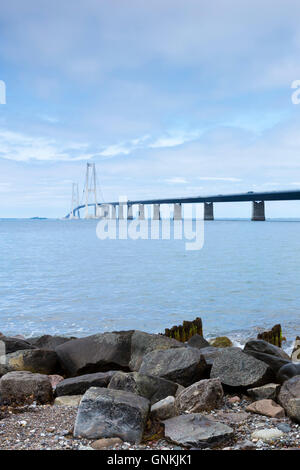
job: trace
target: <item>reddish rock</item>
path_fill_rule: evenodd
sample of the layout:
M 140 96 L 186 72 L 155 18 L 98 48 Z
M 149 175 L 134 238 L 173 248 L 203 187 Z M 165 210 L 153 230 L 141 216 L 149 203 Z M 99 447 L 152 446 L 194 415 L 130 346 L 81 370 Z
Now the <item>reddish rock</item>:
M 234 396 L 230 398 L 229 397 L 228 402 L 232 404 L 234 403 L 238 403 L 242 400 L 237 396 Z
M 64 377 L 63 377 L 59 375 L 48 375 L 50 381 L 52 386 L 52 389 L 55 390 L 57 385 L 64 380 Z
M 122 445 L 123 443 L 123 441 L 119 438 L 104 438 L 94 441 L 91 445 L 91 447 L 95 450 L 102 450 L 117 446 L 118 445 Z
M 247 411 L 259 414 L 273 418 L 281 418 L 285 416 L 285 412 L 283 408 L 272 400 L 270 399 L 265 399 L 254 402 L 247 407 L 246 410 Z

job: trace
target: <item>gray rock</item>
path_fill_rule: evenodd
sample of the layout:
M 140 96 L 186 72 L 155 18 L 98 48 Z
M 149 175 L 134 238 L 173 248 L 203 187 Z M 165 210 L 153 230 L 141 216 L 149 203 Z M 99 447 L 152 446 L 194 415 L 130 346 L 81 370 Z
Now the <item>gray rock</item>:
M 21 371 L 19 372 L 10 372 L 3 376 L 0 381 L 0 388 L 1 402 L 4 404 L 20 404 L 29 403 L 33 401 L 43 404 L 51 402 L 53 398 L 51 382 L 46 375 L 36 374 L 26 371 Z
M 269 343 L 263 340 L 251 340 L 246 343 L 244 348 L 244 352 L 261 361 L 266 362 L 276 375 L 282 366 L 290 364 L 290 358 L 284 350 Z
M 288 415 L 291 419 L 299 423 L 300 423 L 300 398 L 291 398 L 287 403 L 285 408 Z
M 110 382 L 108 388 L 127 391 L 149 399 L 151 405 L 169 396 L 175 396 L 178 388 L 178 384 L 160 377 L 152 376 L 135 372 L 128 373 L 120 372 L 115 373 Z
M 221 353 L 223 349 L 224 348 L 219 348 L 212 346 L 208 346 L 210 347 L 201 348 L 201 354 L 204 358 L 206 362 L 207 366 L 207 370 L 208 378 L 213 364 L 216 359 Z
M 287 406 L 290 399 L 296 399 L 300 398 L 300 375 L 298 376 L 292 377 L 292 378 L 284 382 L 281 388 L 279 393 L 278 398 L 279 403 L 283 406 L 283 408 L 287 410 Z
M 83 437 L 91 439 L 118 437 L 125 442 L 140 443 L 142 438 L 150 406 L 150 402 L 146 399 L 128 392 L 103 388 L 92 387 L 86 392 L 81 401 L 76 419 L 74 433 L 74 437 Z
M 69 341 L 57 347 L 56 350 L 62 365 L 69 376 L 81 375 L 98 372 L 104 372 L 112 370 L 128 370 L 131 353 L 131 337 L 134 331 L 126 331 L 122 332 L 118 332 L 98 334 Z
M 199 349 L 182 347 L 182 348 L 163 350 L 157 350 L 147 354 L 144 358 L 140 369 L 140 373 L 161 377 L 178 383 L 184 386 L 188 386 L 195 382 L 199 381 L 205 373 L 206 369 L 206 363 Z
M 213 364 L 210 376 L 213 378 L 219 377 L 223 385 L 224 385 L 234 388 L 252 388 L 270 383 L 274 378 L 274 376 L 268 365 L 245 353 L 237 348 L 224 348 Z
M 0 336 L 1 340 L 5 345 L 5 353 L 8 354 L 14 353 L 14 352 L 22 350 L 26 350 L 35 349 L 35 346 L 34 346 L 27 341 L 19 338 L 13 337 Z
M 0 375 L 3 375 L 9 372 L 18 371 L 29 371 L 33 373 L 48 374 L 46 375 L 56 374 L 60 372 L 60 366 L 57 354 L 53 351 L 50 351 L 38 349 L 29 349 L 27 350 L 23 350 L 3 356 L 0 365 Z
M 77 377 L 69 378 L 62 381 L 57 384 L 56 389 L 56 396 L 73 395 L 82 395 L 91 387 L 100 387 L 102 388 L 107 387 L 111 379 L 116 372 L 117 371 L 111 371 L 107 372 L 100 372 L 92 374 L 88 374 Z
M 252 388 L 247 390 L 247 394 L 252 398 L 255 400 L 269 399 L 276 400 L 278 394 L 280 389 L 280 385 L 272 383 L 259 387 Z
M 246 343 L 244 347 L 244 352 L 250 353 L 251 351 L 255 352 L 267 354 L 277 357 L 285 359 L 290 360 L 289 356 L 283 349 L 269 343 L 263 340 L 256 339 L 258 340 L 251 340 Z
M 181 386 L 183 385 L 178 384 L 178 386 L 175 396 L 176 398 L 184 389 L 185 391 L 185 387 Z
M 188 346 L 193 347 L 200 349 L 209 347 L 210 345 L 208 341 L 204 338 L 201 336 L 197 334 L 194 334 L 188 341 Z
M 175 399 L 173 396 L 169 396 L 161 400 L 153 405 L 152 405 L 150 414 L 153 419 L 164 420 L 174 417 L 176 415 L 175 404 Z
M 236 450 L 254 450 L 256 447 L 254 443 L 246 439 L 242 441 L 237 443 L 234 447 L 233 449 Z
M 145 355 L 155 350 L 162 350 L 174 348 L 180 348 L 184 345 L 182 343 L 174 339 L 164 336 L 165 335 L 150 334 L 140 331 L 134 331 L 131 340 L 131 357 L 129 367 L 131 371 L 138 371 Z
M 291 428 L 287 423 L 278 423 L 276 427 L 280 430 L 285 433 L 287 433 L 291 432 L 292 429 Z
M 233 435 L 233 429 L 226 425 L 209 419 L 200 414 L 184 414 L 164 421 L 165 429 L 165 437 L 179 445 L 187 447 L 206 448 L 212 448 L 221 444 L 228 442 Z
M 276 377 L 279 383 L 283 383 L 291 378 L 295 376 L 300 375 L 300 363 L 294 363 L 290 362 L 289 364 L 286 364 L 281 367 L 278 372 Z
M 176 398 L 175 405 L 179 415 L 185 412 L 192 413 L 198 413 L 202 411 L 210 411 L 221 406 L 223 402 L 223 398 L 224 394 L 220 379 L 218 378 L 214 379 L 202 380 L 193 384 L 180 393 Z
M 55 348 L 62 344 L 76 338 L 70 338 L 59 336 L 44 335 L 39 337 L 27 338 L 26 342 L 28 342 L 35 347 L 39 349 L 55 350 Z

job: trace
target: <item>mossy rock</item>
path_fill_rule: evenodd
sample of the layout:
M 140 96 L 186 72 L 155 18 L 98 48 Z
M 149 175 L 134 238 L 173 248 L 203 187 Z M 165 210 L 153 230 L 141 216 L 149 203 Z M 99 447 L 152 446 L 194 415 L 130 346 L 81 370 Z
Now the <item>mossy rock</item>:
M 222 348 L 234 346 L 233 345 L 231 341 L 228 337 L 224 336 L 222 337 L 218 337 L 210 341 L 211 346 Z

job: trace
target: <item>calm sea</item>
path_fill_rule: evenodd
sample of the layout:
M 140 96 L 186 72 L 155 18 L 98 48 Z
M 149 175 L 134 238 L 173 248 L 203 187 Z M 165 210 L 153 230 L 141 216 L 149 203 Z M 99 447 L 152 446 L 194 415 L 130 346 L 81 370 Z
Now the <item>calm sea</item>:
M 238 221 L 217 221 L 205 223 L 205 241 L 203 249 L 198 251 L 185 251 L 185 241 L 168 240 L 99 240 L 96 236 L 96 220 L 7 220 L 1 219 L 0 224 L 0 331 L 8 335 L 19 334 L 27 335 L 58 334 L 81 336 L 99 332 L 126 329 L 138 329 L 150 332 L 163 332 L 165 328 L 199 316 L 203 321 L 205 336 L 228 335 L 236 341 L 244 342 L 246 338 L 256 336 L 259 330 L 281 323 L 289 344 L 300 331 L 300 221 L 268 221 L 264 222 Z

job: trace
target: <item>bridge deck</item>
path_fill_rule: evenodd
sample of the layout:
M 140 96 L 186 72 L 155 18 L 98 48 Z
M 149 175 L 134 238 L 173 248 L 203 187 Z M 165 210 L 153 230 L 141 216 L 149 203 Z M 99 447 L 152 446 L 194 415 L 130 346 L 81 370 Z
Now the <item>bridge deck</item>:
M 252 192 L 220 195 L 186 197 L 182 198 L 166 198 L 142 200 L 128 200 L 127 205 L 143 204 L 159 204 L 192 203 L 217 202 L 233 202 L 256 201 L 277 201 L 300 200 L 300 190 L 290 190 L 286 191 L 260 192 Z M 114 202 L 107 202 L 104 204 L 118 205 L 127 203 L 116 201 Z M 85 205 L 80 205 L 74 209 L 74 212 L 79 210 L 85 207 Z M 96 204 L 89 204 L 89 206 L 93 206 Z M 70 213 L 66 216 L 69 217 Z

